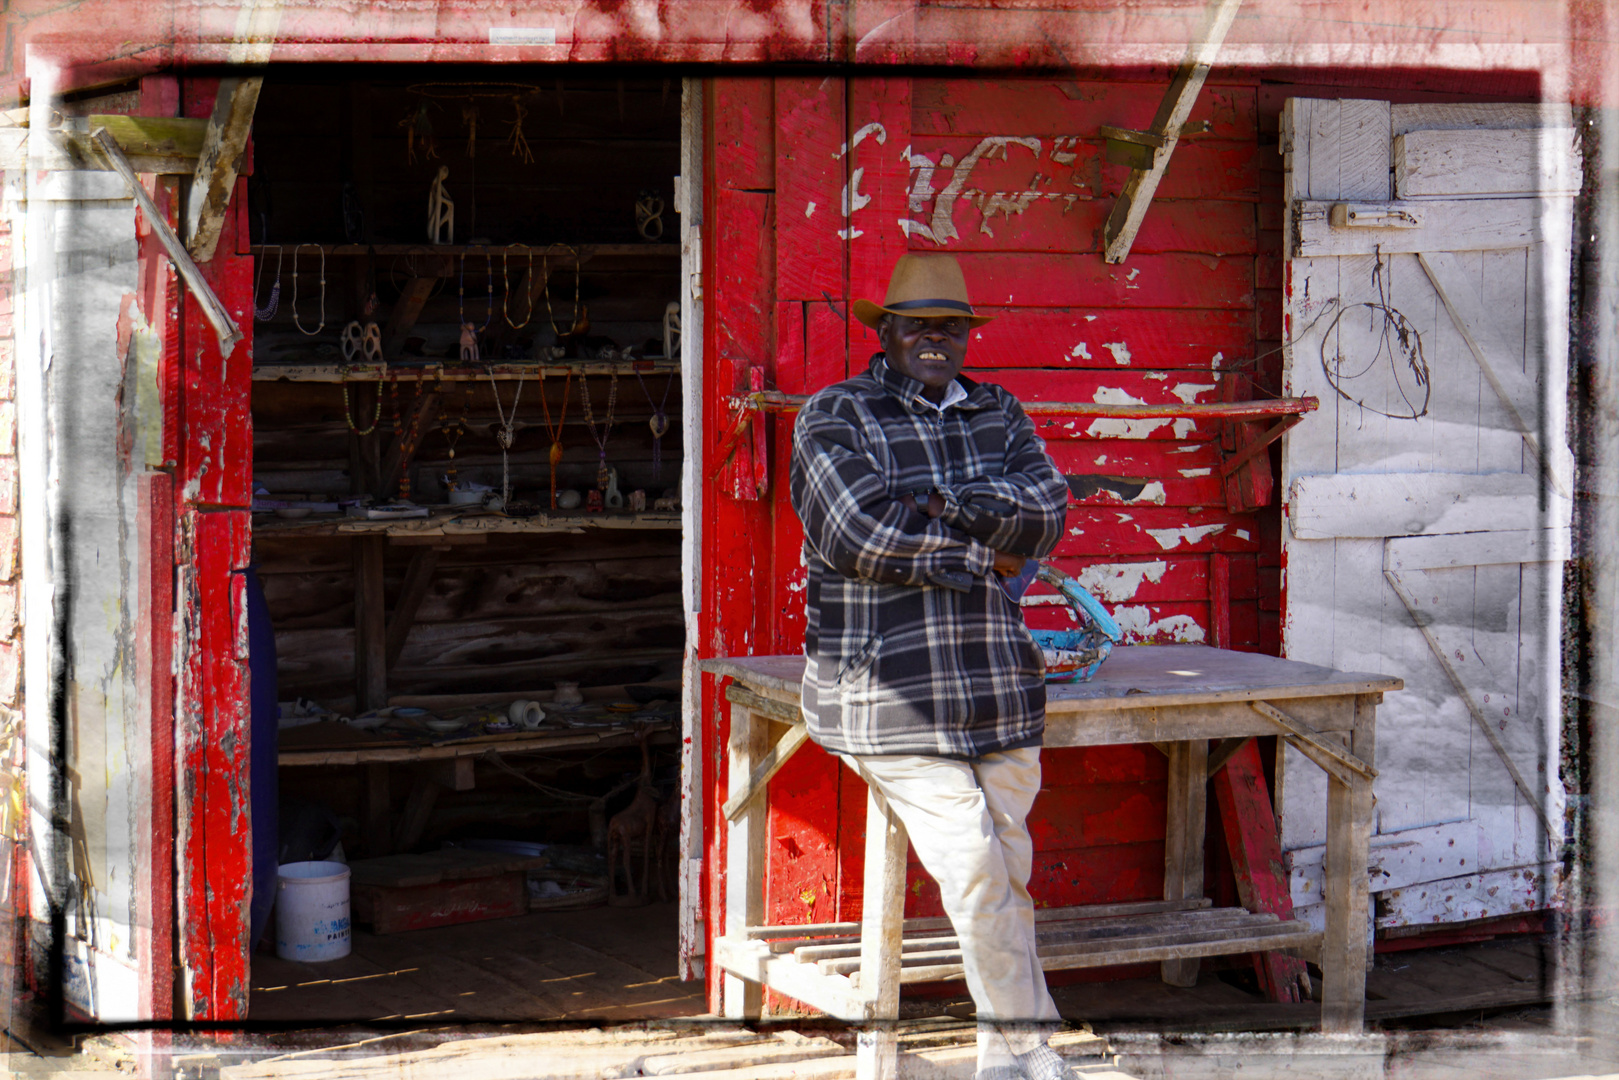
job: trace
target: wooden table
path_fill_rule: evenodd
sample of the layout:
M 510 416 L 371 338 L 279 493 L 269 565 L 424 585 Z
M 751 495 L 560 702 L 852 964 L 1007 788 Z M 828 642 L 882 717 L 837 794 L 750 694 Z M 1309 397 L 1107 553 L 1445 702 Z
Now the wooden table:
M 1050 685 L 1045 747 L 1152 743 L 1168 755 L 1169 767 L 1164 900 L 1037 911 L 1039 950 L 1046 970 L 1160 961 L 1165 982 L 1193 985 L 1200 957 L 1287 949 L 1316 961 L 1323 972 L 1322 1030 L 1353 1033 L 1362 1027 L 1368 948 L 1368 861 L 1375 754 L 1375 711 L 1383 692 L 1404 687 L 1400 678 L 1338 671 L 1267 656 L 1189 645 L 1118 648 L 1090 683 Z M 765 784 L 806 738 L 799 708 L 802 656 L 711 659 L 703 670 L 732 680 L 725 689 L 731 708 L 725 927 L 716 938 L 714 960 L 725 970 L 724 1006 L 727 1017 L 757 1017 L 765 986 L 834 1016 L 859 1022 L 896 1019 L 901 984 L 961 977 L 961 957 L 946 919 L 902 919 L 907 841 L 903 825 L 868 798 L 863 922 L 761 926 L 764 907 Z M 1202 895 L 1206 783 L 1211 763 L 1209 739 L 1221 739 L 1213 754 L 1216 769 L 1247 737 L 1278 735 L 1328 773 L 1325 931 L 1239 908 L 1213 909 Z M 894 1075 L 896 1046 L 891 1025 L 876 1024 L 859 1035 L 858 1077 L 868 1080 Z

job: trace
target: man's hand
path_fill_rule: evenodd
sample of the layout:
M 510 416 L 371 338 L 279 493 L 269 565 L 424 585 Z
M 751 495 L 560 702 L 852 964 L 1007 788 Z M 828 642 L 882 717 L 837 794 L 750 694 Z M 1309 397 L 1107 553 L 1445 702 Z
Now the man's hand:
M 946 506 L 943 496 L 937 492 L 931 492 L 928 497 L 928 501 L 925 508 L 920 507 L 912 494 L 908 493 L 902 495 L 898 501 L 914 512 L 925 513 L 928 517 L 936 519 L 944 513 Z
M 1025 557 L 998 551 L 994 555 L 993 570 L 1004 577 L 1015 577 L 1021 572 L 1026 561 Z

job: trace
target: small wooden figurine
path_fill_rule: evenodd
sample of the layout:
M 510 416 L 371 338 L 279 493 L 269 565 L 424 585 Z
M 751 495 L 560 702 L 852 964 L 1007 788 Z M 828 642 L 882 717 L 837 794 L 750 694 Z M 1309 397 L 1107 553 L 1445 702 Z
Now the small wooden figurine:
M 441 166 L 430 190 L 428 205 L 428 215 L 427 234 L 431 244 L 454 244 L 454 204 L 444 188 L 449 172 L 447 166 Z
M 607 830 L 608 868 L 608 902 L 610 906 L 634 907 L 647 904 L 651 861 L 658 832 L 658 807 L 647 745 L 652 730 L 649 726 L 642 728 L 638 736 L 642 754 L 642 767 L 634 800 L 608 822 Z M 631 860 L 632 847 L 638 842 L 642 847 L 642 872 L 638 888 Z M 617 870 L 622 866 L 625 891 L 621 893 L 617 887 Z

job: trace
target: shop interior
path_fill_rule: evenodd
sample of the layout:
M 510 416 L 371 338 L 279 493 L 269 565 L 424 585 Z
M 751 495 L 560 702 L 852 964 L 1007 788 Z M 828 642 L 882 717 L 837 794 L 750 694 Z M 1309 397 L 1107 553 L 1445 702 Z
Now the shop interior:
M 267 864 L 347 862 L 352 900 L 352 955 L 324 964 L 319 930 L 288 935 L 265 904 L 255 905 L 251 1018 L 377 1021 L 451 1015 L 461 1021 L 702 1012 L 701 985 L 674 979 L 680 752 L 682 412 L 679 219 L 674 208 L 681 147 L 680 80 L 613 76 L 525 79 L 521 71 L 437 68 L 300 69 L 266 79 L 257 108 L 246 207 L 254 268 L 253 564 L 263 599 L 257 628 L 275 648 L 253 650 L 254 690 L 272 669 L 275 719 L 278 765 L 256 760 L 255 791 L 272 775 L 274 831 L 274 853 L 256 853 L 256 879 Z

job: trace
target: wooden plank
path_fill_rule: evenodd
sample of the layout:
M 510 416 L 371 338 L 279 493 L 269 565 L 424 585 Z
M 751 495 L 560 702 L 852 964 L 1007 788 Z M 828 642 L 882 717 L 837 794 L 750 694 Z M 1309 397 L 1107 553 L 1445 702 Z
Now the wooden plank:
M 1275 923 L 1268 926 L 1219 931 L 1153 935 L 1068 946 L 1055 946 L 1041 952 L 1041 966 L 1046 971 L 1096 967 L 1110 967 L 1157 961 L 1164 963 L 1190 963 L 1203 957 L 1288 949 L 1313 952 L 1322 934 L 1298 923 Z M 932 982 L 961 977 L 961 964 L 942 963 L 901 967 L 900 978 L 903 983 Z
M 824 974 L 812 965 L 800 964 L 790 958 L 774 956 L 762 942 L 752 942 L 724 935 L 714 938 L 712 961 L 725 975 L 747 985 L 768 984 L 772 989 L 836 1018 L 859 1021 L 866 1018 L 870 1007 L 867 1000 L 846 976 Z
M 1384 569 L 1395 572 L 1504 564 L 1562 562 L 1572 557 L 1572 535 L 1569 526 L 1545 529 L 1523 529 L 1391 538 L 1384 544 Z
M 1201 910 L 1210 907 L 1212 902 L 1204 896 L 1190 900 L 1164 901 L 1142 901 L 1107 904 L 1096 904 L 1059 908 L 1036 908 L 1034 915 L 1036 923 L 1112 918 L 1126 916 Z M 831 936 L 857 934 L 863 925 L 856 921 L 749 927 L 746 935 L 751 939 L 768 940 L 823 935 Z M 950 930 L 953 924 L 947 917 L 907 918 L 902 924 L 902 933 Z
M 844 295 L 845 236 L 851 231 L 850 216 L 865 206 L 857 191 L 852 205 L 847 156 L 850 151 L 844 80 L 817 76 L 778 77 L 774 82 L 776 192 L 778 199 L 775 280 L 775 300 L 817 300 Z
M 862 1080 L 894 1080 L 897 1074 L 897 1039 L 893 1023 L 899 1017 L 901 950 L 906 871 L 907 835 L 903 824 L 873 787 L 868 793 L 862 929 L 858 961 L 860 972 L 854 983 L 869 1002 L 869 1016 L 878 1023 L 858 1031 L 856 1048 L 858 1074 Z
M 1431 104 L 1397 103 L 1391 105 L 1391 136 L 1399 136 L 1414 131 L 1501 129 L 1572 128 L 1574 124 L 1571 107 L 1566 103 L 1546 102 L 1493 103 L 1456 102 Z
M 1041 178 L 1039 188 L 1024 188 L 1027 179 L 1007 191 L 989 190 L 956 200 L 953 218 L 959 235 L 949 245 L 952 251 L 1017 251 L 1086 254 L 1101 252 L 1101 233 L 1112 203 L 1100 196 L 1111 179 L 1111 169 L 1104 175 L 1100 161 L 1093 162 L 1091 179 L 1078 170 L 1067 177 Z M 1219 148 L 1219 153 L 1192 153 L 1193 146 L 1181 147 L 1179 165 L 1167 177 L 1131 248 L 1134 254 L 1199 251 L 1226 254 L 1255 254 L 1260 247 L 1253 202 L 1257 177 L 1251 145 L 1245 162 L 1234 146 Z M 1202 157 L 1213 176 L 1187 169 L 1188 159 Z M 934 247 L 919 234 L 910 240 L 915 251 Z M 1225 197 L 1209 197 L 1197 190 L 1214 187 Z M 1178 187 L 1181 197 L 1171 197 Z
M 992 316 L 1001 306 L 1044 307 L 1253 308 L 1253 257 L 1174 253 L 1139 255 L 1127 269 L 1091 260 L 1077 260 L 1065 254 L 998 252 L 966 252 L 959 256 L 974 305 Z
M 1523 349 L 1510 346 L 1496 332 L 1479 297 L 1455 255 L 1444 251 L 1417 254 L 1419 261 L 1492 390 L 1521 433 L 1526 447 L 1539 460 L 1543 477 L 1561 499 L 1568 499 L 1572 478 L 1572 458 L 1563 442 L 1562 432 L 1544 431 L 1544 447 L 1540 419 L 1540 394 L 1536 379 L 1523 371 Z
M 721 809 L 727 820 L 734 820 L 760 794 L 765 790 L 771 778 L 781 769 L 808 740 L 807 725 L 796 724 L 774 744 L 750 775 L 745 789 L 728 799 Z
M 1264 777 L 1257 745 L 1246 739 L 1235 749 L 1225 769 L 1210 773 L 1241 905 L 1250 911 L 1268 913 L 1285 922 L 1293 920 L 1293 908 L 1269 792 Z M 1301 1002 L 1309 999 L 1304 962 L 1274 952 L 1255 956 L 1256 969 L 1268 1000 L 1279 1002 Z
M 208 262 L 213 258 L 229 203 L 248 144 L 254 114 L 263 80 L 258 76 L 221 78 L 213 109 L 198 158 L 185 209 L 185 233 L 188 251 L 201 262 Z
M 1543 194 L 1572 195 L 1578 193 L 1581 172 L 1576 154 L 1574 128 L 1554 128 L 1534 130 L 1486 130 L 1410 131 L 1392 140 L 1395 188 L 1399 198 L 1450 197 L 1461 195 Z
M 1164 898 L 1171 901 L 1202 898 L 1204 894 L 1204 853 L 1208 743 L 1205 738 L 1171 743 L 1168 768 Z M 1186 987 L 1196 985 L 1199 964 L 1196 958 L 1165 959 L 1161 966 L 1161 978 L 1169 985 Z
M 1163 100 L 1162 83 L 1143 81 L 1078 82 L 1059 78 L 996 78 L 992 74 L 982 78 L 916 78 L 913 87 L 914 137 L 953 135 L 1004 135 L 1011 131 L 1021 137 L 1072 138 L 1109 124 L 1140 130 L 1148 128 Z M 1208 85 L 1198 96 L 1188 121 L 1206 129 L 1203 137 L 1214 139 L 1254 139 L 1258 130 L 1257 94 L 1252 85 Z M 1064 153 L 1065 144 L 1053 144 L 1057 155 Z M 994 18 L 1006 18 L 1005 9 L 994 12 Z
M 1248 311 L 1192 306 L 1184 307 L 1106 306 L 1040 307 L 1009 304 L 996 307 L 996 320 L 972 332 L 967 361 L 969 377 L 977 377 L 976 369 L 1049 368 L 1069 373 L 1089 369 L 1203 370 L 1253 355 L 1253 318 Z M 850 357 L 859 371 L 878 347 L 875 334 L 855 322 L 850 332 L 864 336 Z M 1137 261 L 1146 257 L 1144 249 L 1137 251 Z M 976 289 L 977 280 L 969 280 L 969 288 Z
M 1288 500 L 1288 523 L 1293 538 L 1310 540 L 1349 537 L 1375 538 L 1487 531 L 1500 524 L 1532 521 L 1538 516 L 1542 489 L 1539 477 L 1528 473 L 1420 473 L 1313 474 L 1294 478 Z M 1552 514 L 1559 514 L 1558 500 L 1553 500 Z
M 393 670 L 397 664 L 423 600 L 432 584 L 434 575 L 441 553 L 437 547 L 424 546 L 415 550 L 408 565 L 394 609 L 387 617 L 385 630 L 384 671 Z M 356 543 L 375 543 L 374 539 Z
M 383 578 L 383 569 L 386 541 L 381 537 L 366 536 L 354 539 L 355 622 L 354 673 L 357 708 L 362 711 L 383 707 L 387 698 L 386 617 Z
M 764 910 L 766 822 L 765 807 L 755 800 L 723 827 L 726 860 L 724 924 L 727 937 L 744 941 L 747 926 L 760 924 Z M 744 790 L 749 778 L 767 749 L 767 722 L 742 705 L 732 704 L 726 780 L 732 798 Z M 726 1017 L 733 1019 L 757 1018 L 763 1005 L 760 984 L 727 973 L 724 980 L 723 1003 Z
M 1482 919 L 1518 913 L 1544 910 L 1554 905 L 1562 876 L 1560 863 L 1546 863 L 1537 865 L 1470 873 L 1464 876 L 1418 883 L 1379 892 L 1375 922 L 1380 927 L 1403 927 Z
M 1338 748 L 1330 741 L 1319 737 L 1314 731 L 1266 702 L 1254 701 L 1249 704 L 1254 710 L 1284 728 L 1301 748 L 1306 747 L 1316 755 L 1327 758 L 1336 765 L 1369 781 L 1378 775 L 1375 768 Z
M 1523 248 L 1566 233 L 1573 206 L 1568 198 L 1533 199 L 1438 199 L 1415 202 L 1353 202 L 1301 200 L 1292 207 L 1292 230 L 1288 233 L 1289 257 L 1303 258 Z M 1406 216 L 1412 223 L 1399 226 L 1339 227 L 1332 223 L 1333 212 L 1340 207 L 1354 209 L 1366 216 L 1376 213 Z
M 1124 261 L 1139 230 L 1209 71 L 1240 6 L 1241 0 L 1217 0 L 1210 7 L 1202 30 L 1189 46 L 1185 59 L 1170 86 L 1148 131 L 1164 140 L 1162 146 L 1154 152 L 1151 168 L 1134 172 L 1117 201 L 1104 229 L 1105 262 L 1117 264 Z

